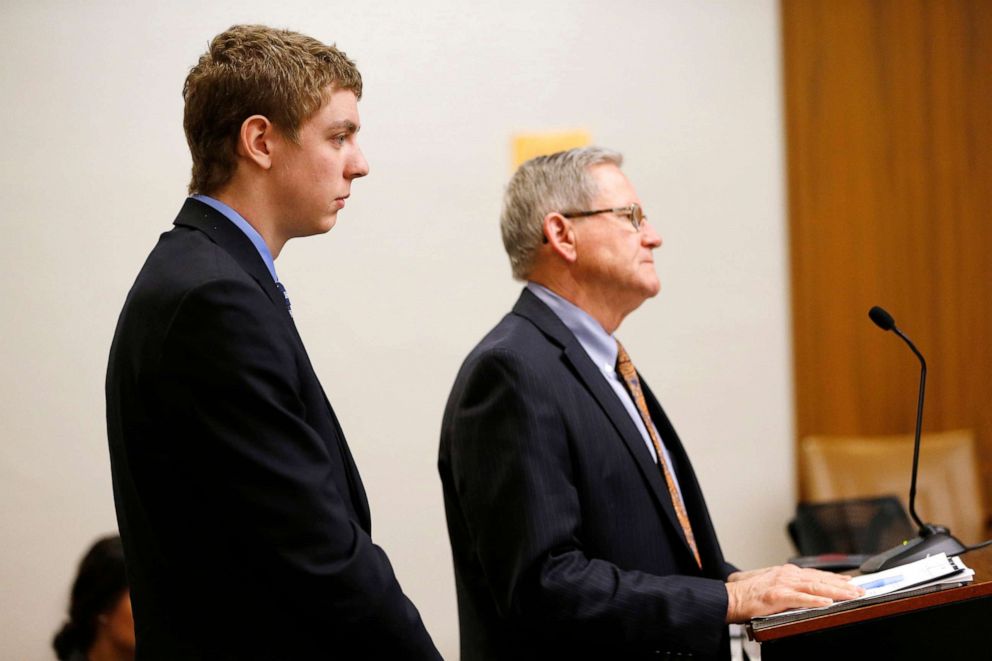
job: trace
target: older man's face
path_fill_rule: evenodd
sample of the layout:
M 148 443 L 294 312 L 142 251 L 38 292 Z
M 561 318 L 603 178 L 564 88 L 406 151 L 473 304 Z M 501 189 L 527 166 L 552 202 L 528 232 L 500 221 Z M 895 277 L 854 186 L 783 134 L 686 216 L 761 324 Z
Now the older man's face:
M 639 230 L 635 230 L 627 216 L 613 212 L 574 220 L 577 254 L 574 272 L 579 283 L 587 292 L 596 293 L 601 300 L 609 301 L 625 312 L 635 309 L 645 300 L 656 295 L 661 287 L 654 265 L 653 251 L 663 243 L 649 222 L 645 221 Z M 599 189 L 589 208 L 594 209 L 625 207 L 640 201 L 634 188 L 619 168 L 610 163 L 591 167 L 590 172 Z

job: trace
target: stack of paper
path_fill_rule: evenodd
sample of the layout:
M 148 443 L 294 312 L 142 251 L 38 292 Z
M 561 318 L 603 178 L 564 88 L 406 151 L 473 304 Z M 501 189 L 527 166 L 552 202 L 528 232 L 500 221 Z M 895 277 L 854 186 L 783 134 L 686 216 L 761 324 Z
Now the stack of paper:
M 943 552 L 906 565 L 879 572 L 852 577 L 851 582 L 863 588 L 866 594 L 858 598 L 818 608 L 796 609 L 753 619 L 751 624 L 754 629 L 758 629 L 858 607 L 933 590 L 962 585 L 973 580 L 974 571 L 966 566 L 958 556 L 948 558 Z

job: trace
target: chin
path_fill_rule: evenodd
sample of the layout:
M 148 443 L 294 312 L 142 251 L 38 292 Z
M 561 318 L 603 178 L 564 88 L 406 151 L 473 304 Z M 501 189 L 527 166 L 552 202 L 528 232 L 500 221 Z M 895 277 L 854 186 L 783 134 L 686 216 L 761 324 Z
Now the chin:
M 660 292 L 661 286 L 660 281 L 656 280 L 649 283 L 645 283 L 643 290 L 645 298 L 651 298 L 655 296 Z
M 336 224 L 336 213 L 334 215 L 323 219 L 316 225 L 316 229 L 315 234 L 323 234 L 328 232 L 333 229 Z

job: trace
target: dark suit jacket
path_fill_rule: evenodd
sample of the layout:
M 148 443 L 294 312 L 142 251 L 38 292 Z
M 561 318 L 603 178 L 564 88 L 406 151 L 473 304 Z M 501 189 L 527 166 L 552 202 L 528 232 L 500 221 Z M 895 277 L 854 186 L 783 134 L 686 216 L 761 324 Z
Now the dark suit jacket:
M 368 503 L 359 475 L 337 420 L 319 384 L 283 298 L 253 245 L 237 227 L 209 206 L 188 199 L 170 231 L 163 235 L 147 260 L 125 302 L 111 350 L 106 384 L 108 428 L 115 499 L 130 581 L 139 659 L 238 659 L 439 658 L 414 606 L 403 594 L 384 552 L 371 541 Z
M 455 568 L 463 659 L 580 658 L 620 659 L 685 654 L 706 658 L 729 658 L 724 580 L 735 568 L 725 562 L 688 456 L 664 412 L 642 380 L 652 418 L 671 454 L 704 567 L 699 570 L 678 524 L 663 476 L 619 399 L 577 340 L 552 311 L 526 289 L 511 312 L 474 349 L 461 368 L 447 404 L 442 427 L 439 464 Z

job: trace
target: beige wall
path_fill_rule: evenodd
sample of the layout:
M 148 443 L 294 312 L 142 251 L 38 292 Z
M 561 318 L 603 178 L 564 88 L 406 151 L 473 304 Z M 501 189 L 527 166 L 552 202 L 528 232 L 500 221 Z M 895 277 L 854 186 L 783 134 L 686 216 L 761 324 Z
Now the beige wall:
M 509 174 L 509 137 L 514 131 L 586 127 L 599 142 L 626 153 L 627 171 L 666 242 L 657 256 L 663 292 L 631 317 L 619 333 L 668 411 L 694 459 L 728 557 L 744 567 L 781 561 L 789 552 L 782 528 L 792 504 L 792 415 L 777 13 L 774 2 L 555 2 L 281 3 L 219 0 L 211 3 L 6 2 L 0 10 L 0 117 L 4 118 L 0 187 L 4 201 L 0 290 L 5 309 L 0 325 L 2 360 L 0 466 L 0 656 L 31 661 L 49 658 L 48 641 L 59 622 L 74 564 L 92 538 L 115 527 L 104 429 L 103 376 L 113 326 L 127 289 L 158 234 L 168 228 L 184 194 L 189 165 L 181 127 L 181 86 L 185 73 L 213 34 L 236 22 L 265 22 L 336 42 L 358 61 L 366 81 L 362 139 L 373 173 L 354 186 L 352 200 L 329 236 L 289 243 L 277 263 L 313 361 L 342 421 L 371 496 L 375 538 L 386 550 L 446 657 L 457 656 L 455 597 L 435 456 L 440 417 L 451 381 L 465 353 L 510 306 L 517 295 L 497 234 L 501 188 Z

